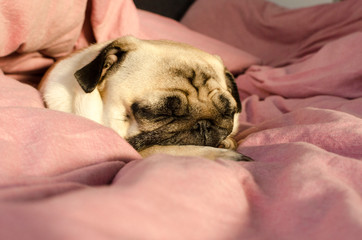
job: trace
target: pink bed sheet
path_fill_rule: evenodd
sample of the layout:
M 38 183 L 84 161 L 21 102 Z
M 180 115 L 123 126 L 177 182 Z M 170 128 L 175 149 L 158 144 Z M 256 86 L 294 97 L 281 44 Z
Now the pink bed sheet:
M 131 1 L 72 0 L 62 1 L 12 1 L 0 0 L 0 224 L 0 239 L 233 239 L 359 239 L 362 234 L 362 42 L 362 9 L 357 0 L 346 0 L 340 3 L 295 10 L 289 10 L 261 0 L 197 0 L 183 20 L 184 26 L 172 20 L 136 9 Z M 148 39 L 164 38 L 187 42 L 210 52 L 221 55 L 228 67 L 236 74 L 248 67 L 246 72 L 237 76 L 237 82 L 243 105 L 243 112 L 239 120 L 238 150 L 254 158 L 256 162 L 234 162 L 221 159 L 214 161 L 199 158 L 156 155 L 143 160 L 135 150 L 112 130 L 77 116 L 45 109 L 41 97 L 35 87 L 43 73 L 57 58 L 96 41 L 101 41 L 129 34 Z

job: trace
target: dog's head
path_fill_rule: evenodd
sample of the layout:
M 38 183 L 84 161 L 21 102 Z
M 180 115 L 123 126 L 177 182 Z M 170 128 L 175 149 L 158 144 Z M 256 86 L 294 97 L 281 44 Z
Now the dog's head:
M 139 150 L 155 145 L 187 145 L 218 146 L 236 129 L 237 115 L 242 110 L 237 89 L 232 75 L 224 66 L 220 58 L 187 45 L 168 41 L 151 41 L 141 40 L 128 36 L 104 44 L 90 60 L 77 60 L 83 64 L 74 71 L 74 76 L 84 95 L 98 90 L 102 107 L 102 123 L 114 129 L 132 145 Z M 92 47 L 82 52 L 94 51 Z M 88 111 L 82 108 L 81 112 Z M 92 107 L 88 104 L 88 108 Z

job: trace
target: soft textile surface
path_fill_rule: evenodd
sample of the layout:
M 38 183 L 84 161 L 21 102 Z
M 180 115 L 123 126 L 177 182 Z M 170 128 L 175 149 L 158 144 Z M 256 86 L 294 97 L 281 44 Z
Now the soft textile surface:
M 340 3 L 295 10 L 288 10 L 260 0 L 198 0 L 189 11 L 182 22 L 192 30 L 172 20 L 136 9 L 131 1 L 72 0 L 62 1 L 40 1 L 0 0 L 0 239 L 274 239 L 359 239 L 362 234 L 362 42 L 362 7 L 358 0 L 346 0 Z M 164 38 L 186 42 L 221 56 L 234 73 L 246 72 L 237 76 L 237 83 L 243 103 L 243 112 L 240 117 L 240 130 L 236 137 L 239 143 L 238 151 L 255 158 L 255 162 L 235 162 L 221 159 L 214 161 L 198 158 L 157 155 L 142 160 L 135 150 L 112 130 L 77 116 L 45 109 L 36 87 L 43 73 L 57 57 L 63 56 L 94 41 L 101 41 L 129 34 L 148 39 Z
M 286 64 L 300 59 L 309 54 L 312 54 L 327 43 L 361 29 L 362 11 L 361 2 L 357 0 L 344 0 L 336 4 L 326 4 L 303 9 L 289 10 L 263 0 L 221 0 L 217 1 L 202 0 L 198 0 L 185 15 L 182 22 L 189 27 L 197 31 L 216 38 L 262 58 L 264 64 L 276 66 Z

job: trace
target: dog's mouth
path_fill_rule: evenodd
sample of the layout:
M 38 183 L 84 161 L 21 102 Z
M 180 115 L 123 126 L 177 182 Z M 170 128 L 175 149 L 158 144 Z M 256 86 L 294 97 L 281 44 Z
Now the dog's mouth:
M 153 131 L 142 132 L 136 135 L 126 139 L 137 151 L 141 151 L 149 147 L 156 145 L 166 146 L 169 145 L 192 145 L 205 146 L 218 147 L 223 140 L 231 133 L 231 129 L 226 129 L 213 125 L 207 120 L 201 120 L 196 123 L 191 129 L 175 132 L 169 132 L 163 128 L 157 129 Z

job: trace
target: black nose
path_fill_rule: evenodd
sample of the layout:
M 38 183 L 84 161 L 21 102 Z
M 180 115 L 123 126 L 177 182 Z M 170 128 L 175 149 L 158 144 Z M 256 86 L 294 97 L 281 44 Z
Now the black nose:
M 210 131 L 212 126 L 211 122 L 208 120 L 201 120 L 197 122 L 193 127 L 194 130 L 198 132 L 203 136 L 207 135 Z
M 215 147 L 219 145 L 219 144 L 227 135 L 228 131 L 227 129 L 223 129 L 219 127 L 212 122 L 214 121 L 210 119 L 202 119 L 204 120 L 200 120 L 194 124 L 191 130 L 191 134 L 193 134 L 187 140 L 194 145 L 213 146 Z

